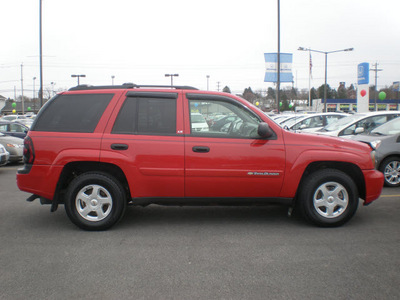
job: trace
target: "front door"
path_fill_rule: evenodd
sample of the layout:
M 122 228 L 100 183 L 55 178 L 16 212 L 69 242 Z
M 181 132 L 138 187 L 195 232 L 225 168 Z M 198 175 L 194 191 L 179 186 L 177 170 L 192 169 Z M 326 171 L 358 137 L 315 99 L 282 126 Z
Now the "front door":
M 258 124 L 262 121 L 260 117 L 237 100 L 230 97 L 199 94 L 187 94 L 185 102 L 185 196 L 193 198 L 200 197 L 209 197 L 262 198 L 278 196 L 283 182 L 285 162 L 285 154 L 283 142 L 279 132 L 269 139 L 263 139 L 258 136 L 257 131 Z M 198 118 L 200 113 L 207 122 L 208 128 L 201 130 L 196 129 L 195 122 Z

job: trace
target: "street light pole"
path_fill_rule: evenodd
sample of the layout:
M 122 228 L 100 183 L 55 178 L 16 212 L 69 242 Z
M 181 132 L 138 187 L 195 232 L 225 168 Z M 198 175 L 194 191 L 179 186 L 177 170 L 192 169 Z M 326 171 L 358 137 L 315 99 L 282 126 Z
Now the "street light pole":
M 177 77 L 180 75 L 178 74 L 165 74 L 165 77 L 170 77 L 171 79 L 171 87 L 173 87 L 173 77 Z
M 209 89 L 209 81 L 210 75 L 206 75 L 207 81 L 207 92 Z
M 33 77 L 33 99 L 32 97 L 33 103 L 33 112 L 35 112 L 35 107 L 36 109 L 35 104 L 35 83 L 36 77 Z
M 331 53 L 342 52 L 354 51 L 354 48 L 348 48 L 340 50 L 328 51 L 322 51 L 308 48 L 300 47 L 299 46 L 298 50 L 303 51 L 308 51 L 321 53 L 325 54 L 325 76 L 324 95 L 324 112 L 327 112 L 327 55 Z
M 85 75 L 78 75 L 74 74 L 70 76 L 73 78 L 77 78 L 77 83 L 79 87 L 80 84 L 80 78 L 82 77 L 83 78 L 87 76 Z
M 40 65 L 40 88 L 39 92 L 40 104 L 40 109 L 43 105 L 43 64 L 42 45 L 42 0 L 39 0 L 39 39 Z

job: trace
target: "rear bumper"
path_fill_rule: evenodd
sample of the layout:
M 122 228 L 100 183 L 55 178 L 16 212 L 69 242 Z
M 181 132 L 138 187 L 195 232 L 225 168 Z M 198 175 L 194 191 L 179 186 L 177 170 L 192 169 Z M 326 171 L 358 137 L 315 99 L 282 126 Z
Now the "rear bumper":
M 383 188 L 384 178 L 383 173 L 380 172 L 376 170 L 364 170 L 363 173 L 365 181 L 366 193 L 365 202 L 364 200 L 364 205 L 368 205 L 369 204 L 373 201 L 379 198 Z
M 19 189 L 25 192 L 31 193 L 51 200 L 53 199 L 59 177 L 63 168 L 62 166 L 40 165 L 33 165 L 29 171 L 26 167 L 18 170 L 17 175 L 17 185 Z

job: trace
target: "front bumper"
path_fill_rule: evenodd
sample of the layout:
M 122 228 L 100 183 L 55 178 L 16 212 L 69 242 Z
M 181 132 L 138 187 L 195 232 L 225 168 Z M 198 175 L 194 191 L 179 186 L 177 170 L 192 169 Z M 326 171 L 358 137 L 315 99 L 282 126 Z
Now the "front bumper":
M 384 174 L 376 170 L 363 170 L 363 173 L 365 181 L 366 194 L 364 202 L 364 206 L 369 204 L 375 200 L 378 199 L 381 194 L 383 188 L 384 178 Z

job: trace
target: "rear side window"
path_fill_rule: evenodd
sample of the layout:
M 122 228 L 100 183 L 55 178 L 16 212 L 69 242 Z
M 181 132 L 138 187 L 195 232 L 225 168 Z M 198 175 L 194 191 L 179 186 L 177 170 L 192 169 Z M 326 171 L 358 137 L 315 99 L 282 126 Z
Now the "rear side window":
M 176 99 L 169 98 L 160 98 L 162 99 L 154 98 L 128 97 L 125 101 L 117 117 L 111 133 L 118 134 L 166 135 L 171 135 L 176 134 Z
M 32 129 L 32 130 L 37 131 L 62 132 L 75 132 L 90 133 L 94 131 L 107 106 L 110 102 L 114 94 L 71 94 L 67 95 L 60 95 L 49 102 L 39 114 Z

